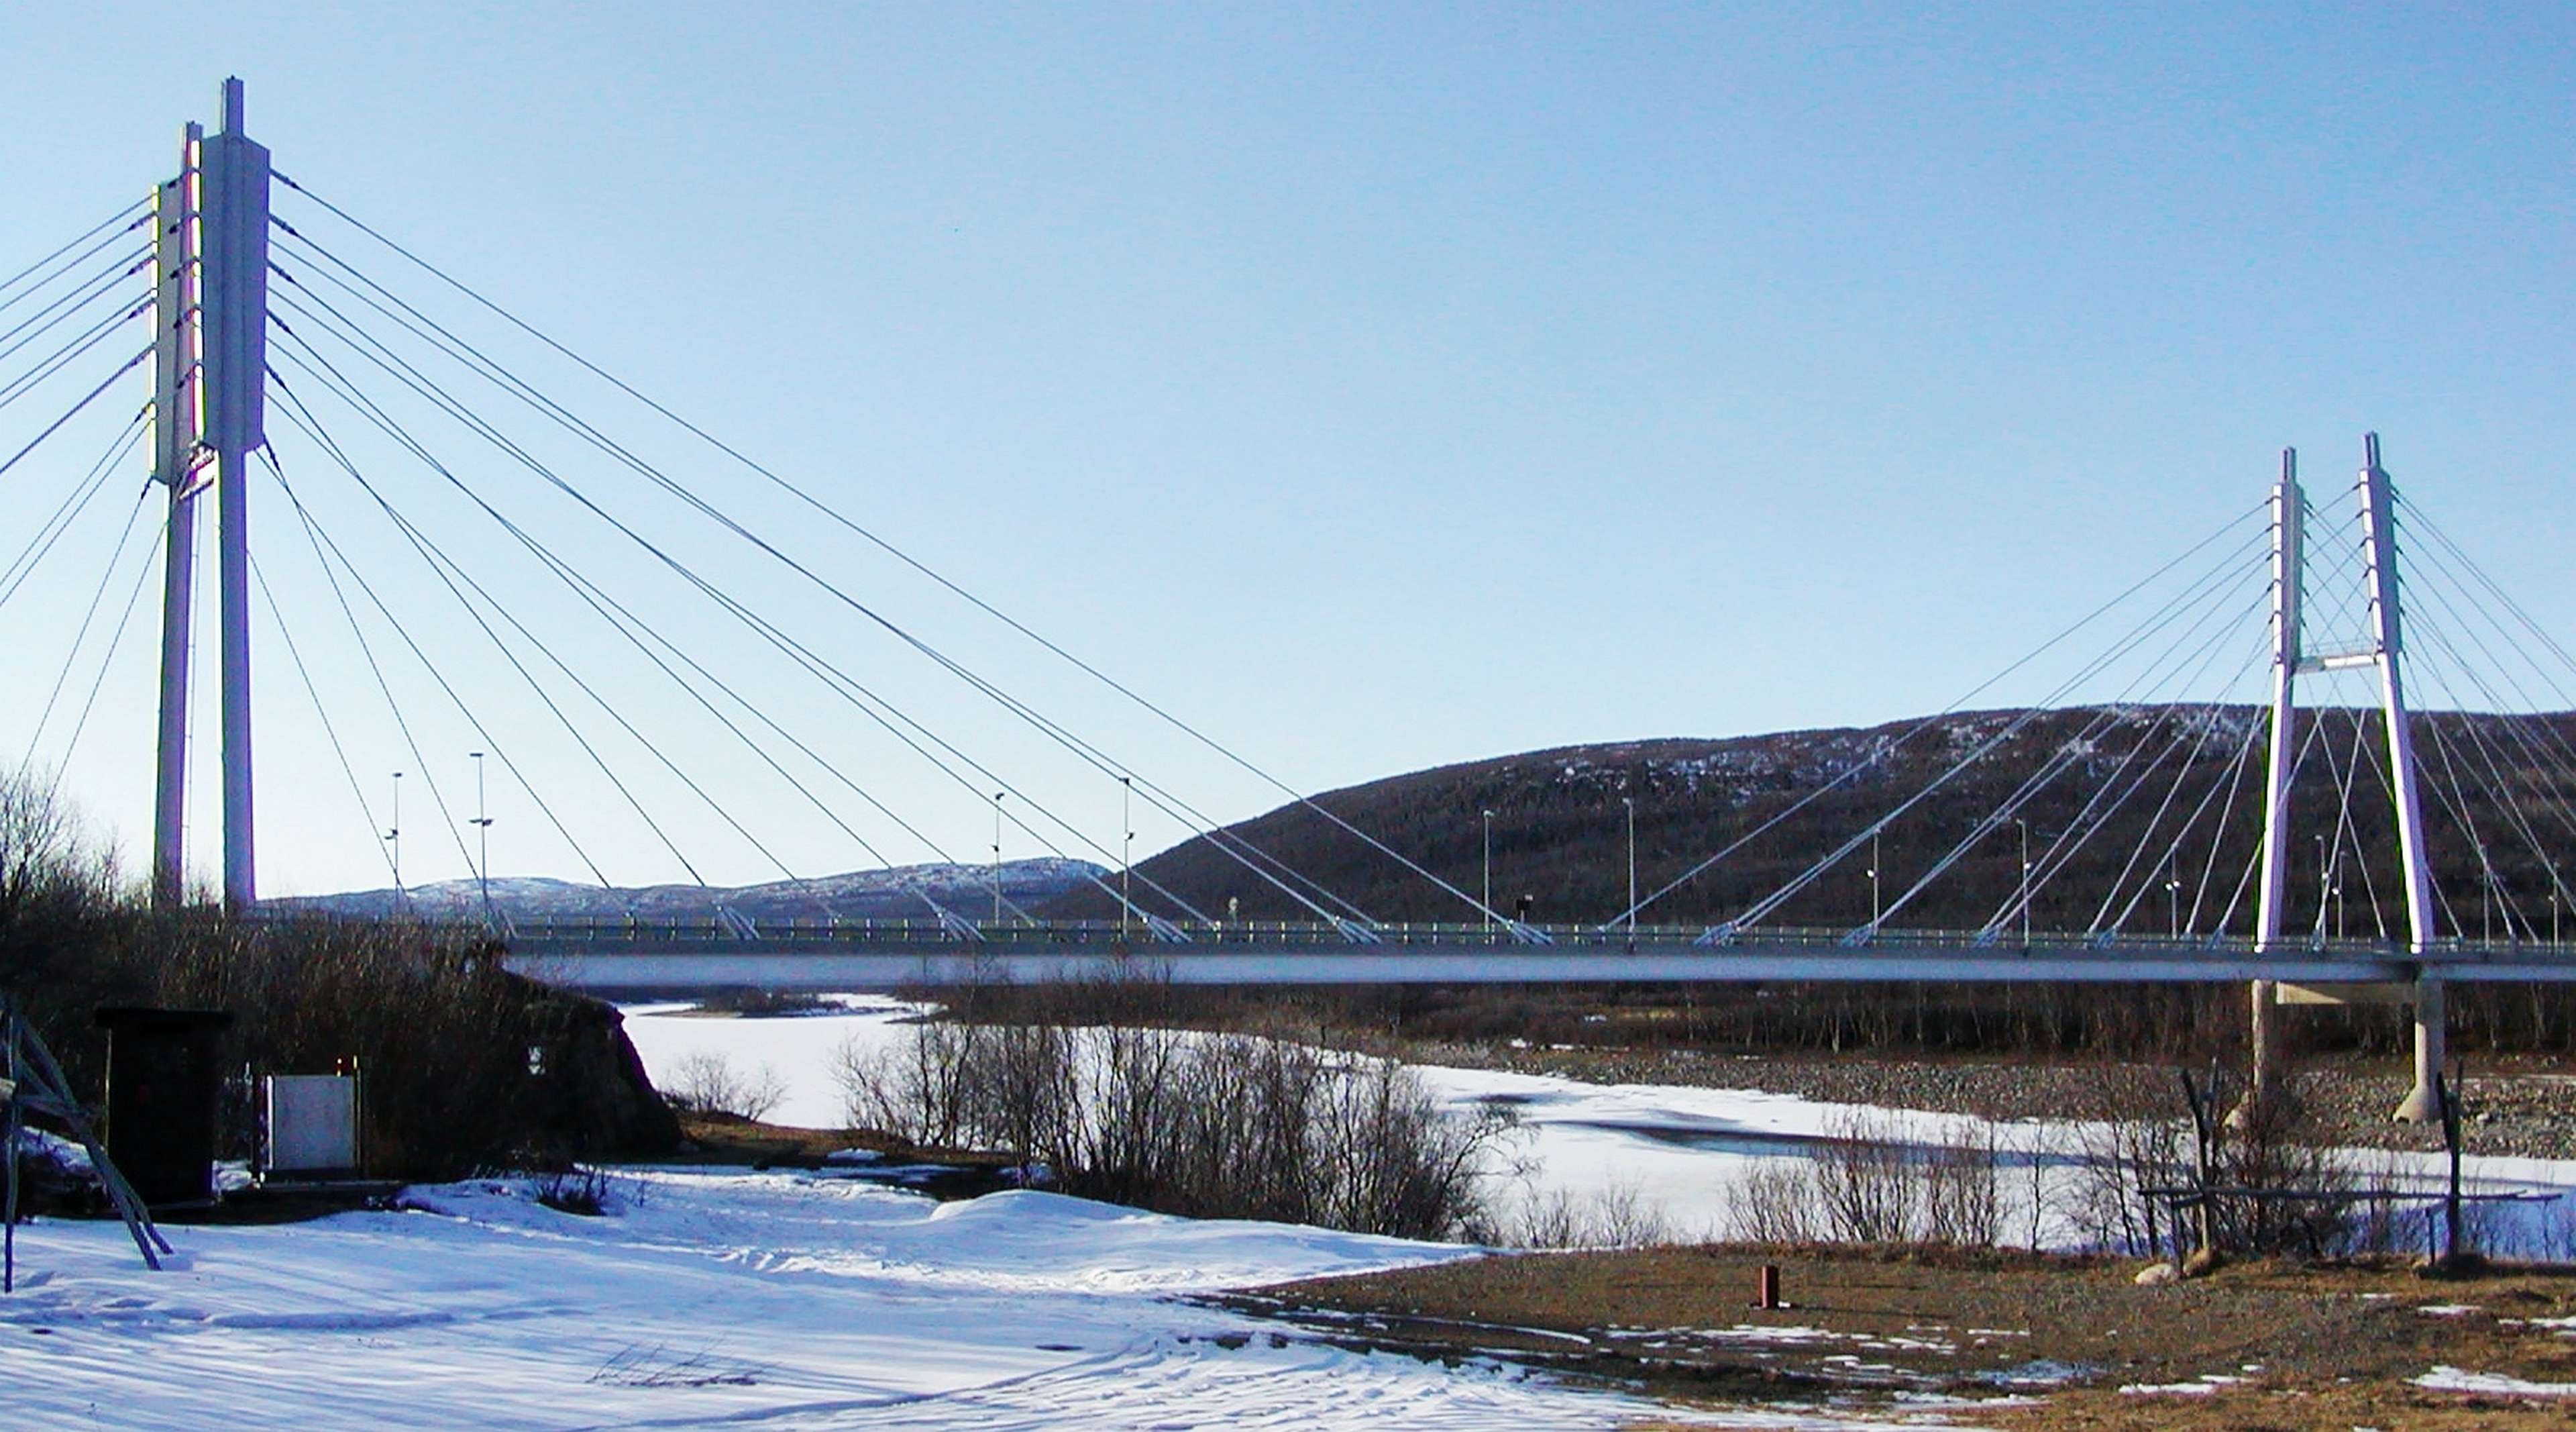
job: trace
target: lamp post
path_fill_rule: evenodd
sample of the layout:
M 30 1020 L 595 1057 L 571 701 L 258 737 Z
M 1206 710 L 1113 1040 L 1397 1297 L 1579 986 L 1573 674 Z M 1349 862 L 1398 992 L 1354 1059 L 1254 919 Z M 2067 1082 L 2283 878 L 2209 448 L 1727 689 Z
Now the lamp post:
M 2327 908 L 2330 898 L 2331 879 L 2328 873 L 2328 856 L 2326 846 L 2326 836 L 2320 832 L 2312 837 L 2318 851 L 2317 862 L 2320 887 L 2317 928 L 2321 936 L 2326 924 Z
M 484 752 L 475 750 L 469 754 L 474 763 L 477 789 L 477 816 L 474 822 L 478 829 L 478 885 L 487 927 L 496 925 L 489 887 L 489 863 L 488 840 L 492 820 L 489 816 L 486 796 Z
M 2026 948 L 2031 944 L 2032 926 L 2030 900 L 2030 879 L 2032 868 L 2029 852 L 2029 826 L 2026 820 L 2018 817 L 2014 819 L 2019 832 L 2020 866 L 2019 902 L 2021 921 L 2021 943 Z
M 1627 903 L 1625 912 L 1631 950 L 1635 939 L 1637 904 L 1635 805 L 1632 797 L 1622 796 L 1622 803 L 1625 810 L 1627 855 Z
M 399 816 L 400 804 L 400 781 L 404 773 L 398 770 L 392 773 L 391 821 L 384 837 L 390 846 L 390 860 L 394 883 L 394 908 L 398 914 L 405 902 L 401 864 Z
M 1122 789 L 1122 829 L 1121 904 L 1120 919 L 1122 940 L 1128 935 L 1132 906 L 1132 844 L 1135 833 L 1132 828 L 1132 777 L 1123 774 L 1120 778 Z
M 1871 928 L 1874 933 L 1882 918 L 1880 836 L 1877 831 L 1873 831 L 1871 838 L 1871 857 L 1867 872 L 1871 893 Z
M 2495 878 L 2486 850 L 2481 844 L 2477 849 L 2481 870 L 2481 944 L 2492 944 L 2492 912 Z
M 2340 940 L 2346 936 L 2344 892 L 2340 880 L 2340 845 L 2332 853 L 2328 879 L 2329 893 L 2334 903 L 2335 935 Z
M 1495 812 L 1489 808 L 1481 809 L 1482 829 L 1482 875 L 1480 901 L 1486 931 L 1491 934 L 1494 919 L 1491 896 L 1492 824 Z
M 998 791 L 993 797 L 995 820 L 995 833 L 992 848 L 992 923 L 998 927 L 1002 920 L 1001 869 L 1003 826 L 1002 803 L 1006 794 Z

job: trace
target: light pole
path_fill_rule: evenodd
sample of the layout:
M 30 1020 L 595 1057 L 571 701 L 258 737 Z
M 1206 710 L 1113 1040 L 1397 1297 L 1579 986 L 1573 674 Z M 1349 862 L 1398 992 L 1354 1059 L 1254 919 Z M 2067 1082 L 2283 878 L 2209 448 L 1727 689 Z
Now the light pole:
M 401 869 L 399 816 L 400 804 L 400 781 L 404 773 L 398 770 L 392 773 L 391 821 L 384 837 L 390 846 L 390 860 L 394 883 L 394 909 L 398 914 L 404 904 L 404 887 Z
M 2179 891 L 2181 883 L 2176 870 L 2174 855 L 2169 851 L 2166 862 L 2167 867 L 2165 885 L 2169 907 L 2169 938 L 2179 939 Z
M 1127 938 L 1132 908 L 1132 844 L 1135 833 L 1132 828 L 1132 778 L 1123 774 L 1120 778 L 1122 789 L 1122 828 L 1123 834 L 1121 880 L 1121 907 L 1120 918 L 1122 939 Z
M 992 923 L 998 927 L 1002 920 L 1001 874 L 1003 827 L 1002 803 L 1006 793 L 998 792 L 994 795 L 995 833 L 992 848 Z
M 1880 835 L 1874 830 L 1871 837 L 1871 856 L 1867 876 L 1870 884 L 1872 904 L 1871 928 L 1874 933 L 1882 917 L 1881 884 Z
M 1490 935 L 1494 918 L 1491 899 L 1492 823 L 1495 812 L 1489 807 L 1481 810 L 1482 826 L 1482 877 L 1480 902 L 1482 906 L 1485 929 Z
M 2320 832 L 2312 837 L 2318 851 L 2317 859 L 2320 888 L 2317 928 L 2321 935 L 2326 925 L 2327 907 L 2330 900 L 2331 880 L 2328 871 L 2328 856 L 2326 848 L 2326 836 Z
M 2018 817 L 2014 820 L 2019 832 L 2020 858 L 2020 876 L 2019 899 L 2021 922 L 2022 945 L 2026 948 L 2030 945 L 2032 928 L 2030 901 L 2030 879 L 2032 868 L 2029 853 L 2029 827 L 2026 820 Z
M 2493 870 L 2484 847 L 2480 845 L 2477 850 L 2481 868 L 2481 944 L 2492 944 L 2492 910 L 2495 881 Z
M 1637 906 L 1635 807 L 1633 797 L 1622 796 L 1622 804 L 1625 809 L 1627 848 L 1627 894 L 1626 921 L 1632 952 L 1635 938 Z
M 2340 878 L 2341 853 L 2339 844 L 2333 849 L 2328 877 L 2329 893 L 2334 903 L 2335 935 L 2340 940 L 2346 936 L 2345 914 L 2346 908 Z
M 478 828 L 478 886 L 488 928 L 496 923 L 489 888 L 489 866 L 488 837 L 491 824 L 486 797 L 484 751 L 469 752 L 474 764 L 477 780 L 477 816 L 474 823 Z

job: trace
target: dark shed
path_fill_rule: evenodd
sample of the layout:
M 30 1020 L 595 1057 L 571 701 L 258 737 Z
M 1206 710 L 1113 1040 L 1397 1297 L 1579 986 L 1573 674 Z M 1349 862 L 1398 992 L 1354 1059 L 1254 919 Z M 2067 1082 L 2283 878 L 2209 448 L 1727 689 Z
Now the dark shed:
M 95 1011 L 95 1022 L 109 1032 L 105 1145 L 115 1164 L 147 1207 L 202 1204 L 212 1197 L 218 1099 L 221 1081 L 218 1034 L 234 1022 L 228 1011 L 103 1007 Z

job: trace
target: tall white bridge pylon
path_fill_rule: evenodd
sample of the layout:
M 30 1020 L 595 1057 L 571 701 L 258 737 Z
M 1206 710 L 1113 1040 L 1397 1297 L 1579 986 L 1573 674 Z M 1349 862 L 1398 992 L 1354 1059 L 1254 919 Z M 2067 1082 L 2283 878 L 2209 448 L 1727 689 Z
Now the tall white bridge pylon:
M 185 838 L 195 511 L 209 486 L 199 476 L 210 465 L 218 525 L 223 893 L 226 907 L 245 912 L 257 903 L 254 834 L 247 467 L 264 434 L 270 169 L 268 151 L 246 135 L 243 82 L 229 77 L 221 86 L 221 132 L 209 137 L 193 122 L 183 130 L 180 172 L 155 193 L 155 477 L 167 490 L 161 684 L 152 872 L 155 900 L 171 906 L 185 894 Z
M 2380 989 L 2339 991 L 2283 986 L 2277 977 L 2251 981 L 2251 1102 L 2269 1096 L 2277 1063 L 2277 1010 L 2286 993 L 2291 1002 L 2339 1002 L 2346 998 L 2398 999 L 2390 983 L 2401 983 L 2414 1008 L 2414 1084 L 2395 1117 L 2415 1123 L 2439 1118 L 2435 1082 L 2447 1050 L 2441 973 L 2421 960 L 2434 943 L 2431 880 L 2426 854 L 2418 772 L 2402 668 L 2400 587 L 2392 486 L 2381 463 L 2378 434 L 2369 433 L 2355 490 L 2359 500 L 2369 629 L 2368 643 L 2358 650 L 2308 654 L 2302 640 L 2302 598 L 2306 580 L 2305 503 L 2298 479 L 2296 450 L 2285 450 L 2271 504 L 2273 534 L 2272 691 L 2255 953 L 2270 957 L 2283 951 L 2293 780 L 2297 758 L 2297 679 L 2302 676 L 2363 667 L 2376 673 L 2408 930 L 2406 951 L 2416 957 L 2399 982 L 2380 981 Z

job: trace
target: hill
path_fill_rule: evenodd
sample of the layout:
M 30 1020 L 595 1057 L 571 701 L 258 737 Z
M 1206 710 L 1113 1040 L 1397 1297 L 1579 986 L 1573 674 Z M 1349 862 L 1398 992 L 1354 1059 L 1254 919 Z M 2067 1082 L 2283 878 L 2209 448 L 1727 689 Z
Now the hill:
M 1735 916 L 1978 750 L 1986 754 L 1904 811 L 1877 842 L 1878 896 L 1892 929 L 2013 927 L 2024 832 L 2013 819 L 1986 820 L 2025 785 L 2036 928 L 2083 930 L 2114 924 L 2136 933 L 2252 929 L 2254 900 L 2248 877 L 2259 841 L 2265 711 L 2249 707 L 2134 706 L 2105 710 L 1971 712 L 1860 729 L 1823 729 L 1724 739 L 1675 738 L 1568 747 L 1445 766 L 1321 794 L 1314 803 L 1471 896 L 1484 884 L 1484 812 L 1490 811 L 1493 903 L 1508 914 L 1525 899 L 1537 921 L 1606 922 L 1627 905 L 1627 806 L 1633 800 L 1639 893 L 1680 882 L 1641 917 L 1647 923 L 1710 924 Z M 2430 851 L 2449 918 L 2473 938 L 2485 927 L 2503 939 L 2508 905 L 2547 935 L 2549 864 L 2532 849 L 2576 846 L 2576 717 L 2427 713 L 2416 719 Z M 2315 928 L 2323 868 L 2332 865 L 2343 898 L 2326 902 L 2326 922 L 2356 936 L 2404 926 L 2377 714 L 2330 707 L 2301 723 L 2309 748 L 2295 792 L 2289 928 Z M 1299 803 L 1220 831 L 1220 841 L 1260 851 L 1381 920 L 1478 920 L 1473 908 Z M 1156 885 L 1212 916 L 1311 918 L 1310 912 L 1204 836 L 1138 864 L 1138 903 L 1178 914 Z M 1763 923 L 1834 928 L 1866 922 L 1874 905 L 1866 843 Z M 1097 889 L 1075 889 L 1049 907 L 1056 915 L 1113 916 L 1116 906 Z M 2320 843 L 2347 783 L 2354 793 L 2339 856 Z M 1953 863 L 1908 904 L 1903 894 L 1945 858 Z M 1685 879 L 1711 853 L 1742 842 L 1723 862 Z
M 971 920 L 989 917 L 995 880 L 994 867 L 933 863 L 737 887 L 686 885 L 613 887 L 538 877 L 493 877 L 489 894 L 495 910 L 512 919 L 571 917 L 708 918 L 721 906 L 757 921 L 825 918 L 928 918 L 932 911 L 924 896 Z M 262 901 L 267 909 L 381 917 L 398 909 L 430 919 L 480 917 L 484 888 L 471 879 L 424 884 L 402 890 L 383 889 Z M 1082 860 L 1040 858 L 1006 862 L 999 869 L 1001 895 L 1023 909 L 1034 909 L 1103 872 Z

